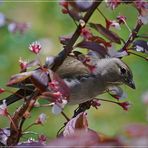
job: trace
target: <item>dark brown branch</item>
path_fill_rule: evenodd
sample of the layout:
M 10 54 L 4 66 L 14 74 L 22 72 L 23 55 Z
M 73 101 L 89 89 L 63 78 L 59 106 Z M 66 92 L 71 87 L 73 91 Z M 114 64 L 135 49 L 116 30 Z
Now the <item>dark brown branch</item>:
M 22 131 L 20 129 L 20 124 L 22 119 L 24 122 L 24 116 L 25 118 L 26 114 L 30 114 L 29 113 L 33 107 L 35 102 L 36 102 L 37 97 L 39 96 L 39 92 L 37 91 L 36 91 L 32 94 L 34 95 L 29 96 L 31 97 L 27 99 L 29 100 L 27 101 L 18 109 L 17 110 L 14 114 L 12 118 L 13 122 L 14 121 L 16 128 L 17 126 L 18 131 L 17 132 L 13 125 L 11 122 L 10 129 L 10 136 L 9 136 L 7 141 L 7 145 L 10 146 L 16 145 L 19 141 L 20 138 L 22 134 Z M 22 125 L 21 126 L 22 128 Z

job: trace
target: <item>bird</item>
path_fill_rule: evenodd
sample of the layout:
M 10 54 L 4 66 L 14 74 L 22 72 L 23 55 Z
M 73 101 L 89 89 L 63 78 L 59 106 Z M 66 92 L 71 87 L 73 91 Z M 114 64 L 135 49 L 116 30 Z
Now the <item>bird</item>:
M 73 105 L 83 103 L 90 100 L 95 97 L 106 92 L 109 88 L 116 86 L 118 86 L 124 84 L 132 88 L 133 89 L 135 89 L 135 85 L 132 72 L 128 65 L 124 63 L 121 59 L 117 58 L 106 58 L 100 59 L 96 58 L 94 59 L 95 63 L 95 72 L 91 73 L 90 72 L 88 68 L 81 62 L 74 58 L 70 57 L 68 57 L 61 66 L 57 70 L 57 72 L 61 78 L 63 78 L 64 81 L 70 89 L 70 98 L 68 103 Z
M 72 56 L 68 56 L 64 61 L 60 67 L 56 70 L 56 72 L 63 80 L 68 87 L 70 92 L 70 94 L 68 104 L 70 105 L 74 105 L 83 103 L 93 99 L 95 97 L 106 92 L 107 92 L 108 88 L 121 85 L 124 84 L 132 88 L 133 89 L 135 89 L 135 85 L 132 72 L 128 65 L 124 63 L 121 59 L 113 57 L 98 59 L 100 58 L 92 58 L 93 60 L 93 64 L 95 64 L 95 71 L 91 73 L 89 69 L 86 65 L 76 58 Z M 32 89 L 24 91 L 24 89 L 20 89 L 14 94 L 6 98 L 5 98 L 7 105 L 9 105 L 21 99 L 23 99 L 19 96 L 29 95 L 32 93 Z M 2 104 L 2 100 L 0 100 L 0 104 Z

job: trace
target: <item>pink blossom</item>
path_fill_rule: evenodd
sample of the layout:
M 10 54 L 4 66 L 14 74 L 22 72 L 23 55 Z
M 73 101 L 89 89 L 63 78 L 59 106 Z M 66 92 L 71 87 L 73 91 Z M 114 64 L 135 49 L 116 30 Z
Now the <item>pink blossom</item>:
M 128 111 L 128 110 L 131 105 L 131 103 L 127 102 L 120 102 L 116 104 L 120 105 L 124 110 Z
M 81 31 L 81 36 L 85 38 L 84 39 L 88 40 L 92 37 L 92 33 L 91 32 L 88 28 L 82 28 Z
M 45 144 L 47 140 L 47 137 L 44 135 L 39 135 L 38 139 L 40 143 L 41 142 L 43 144 Z
M 124 16 L 117 16 L 118 23 L 120 24 L 124 24 L 126 20 L 126 17 Z
M 116 29 L 120 30 L 121 28 L 120 29 L 120 24 L 114 20 L 107 20 L 106 23 L 106 28 L 109 29 L 110 27 L 114 27 Z
M 32 45 L 31 43 L 29 47 L 30 51 L 31 51 L 36 54 L 38 54 L 40 52 L 41 48 L 42 48 L 40 43 L 36 41 L 37 42 L 33 42 Z
M 101 105 L 98 99 L 93 99 L 91 102 L 91 106 L 96 108 L 97 110 L 100 105 Z

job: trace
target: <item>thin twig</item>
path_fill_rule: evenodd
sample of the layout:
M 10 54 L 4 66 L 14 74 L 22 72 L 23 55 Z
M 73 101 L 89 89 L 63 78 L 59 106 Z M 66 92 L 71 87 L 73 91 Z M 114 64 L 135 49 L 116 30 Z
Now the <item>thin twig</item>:
M 134 29 L 132 31 L 128 39 L 120 51 L 127 51 L 129 46 L 130 46 L 130 45 L 134 40 L 137 36 L 138 33 L 143 24 L 140 20 L 138 20 L 136 25 Z
M 15 124 L 11 116 L 11 115 L 8 114 L 7 116 L 10 121 L 10 124 L 11 122 L 13 126 L 17 133 L 18 131 L 18 129 Z
M 141 58 L 145 59 L 147 62 L 148 59 L 147 58 L 136 53 L 132 52 L 128 50 L 127 52 L 130 54 L 132 54 Z
M 70 120 L 64 112 L 62 111 L 61 113 L 68 122 Z
M 24 129 L 23 132 L 23 133 L 33 126 L 38 124 L 34 123 L 33 123 L 31 124 Z
M 106 16 L 101 12 L 99 8 L 97 8 L 97 10 L 102 16 L 105 20 L 108 20 Z

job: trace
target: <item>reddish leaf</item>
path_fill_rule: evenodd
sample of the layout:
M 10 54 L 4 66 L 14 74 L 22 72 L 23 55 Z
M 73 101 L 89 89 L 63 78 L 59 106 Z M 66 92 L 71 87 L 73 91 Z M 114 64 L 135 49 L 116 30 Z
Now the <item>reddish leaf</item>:
M 68 10 L 69 15 L 75 20 L 78 21 L 83 18 L 82 17 L 75 9 L 70 9 L 72 10 Z
M 58 138 L 50 142 L 48 145 L 50 147 L 54 146 L 59 147 L 74 148 L 79 147 L 83 147 L 81 146 L 88 148 L 95 146 L 99 146 L 100 145 L 99 141 L 99 137 L 98 135 L 91 132 L 87 132 L 83 130 L 79 130 L 74 133 L 74 134 L 67 137 L 64 137 Z
M 96 30 L 101 34 L 106 37 L 109 41 L 114 42 L 120 44 L 121 44 L 121 40 L 119 36 L 113 32 L 107 29 L 103 26 L 100 24 L 98 24 L 90 23 L 90 26 Z
M 48 85 L 48 81 L 49 81 L 47 72 L 41 69 L 39 69 L 35 71 L 34 72 L 31 77 L 32 83 L 42 92 L 46 90 L 44 89 L 46 89 Z
M 64 132 L 63 130 L 63 135 L 66 136 L 73 135 L 74 134 L 76 130 L 81 129 L 85 130 L 85 132 L 88 128 L 88 124 L 86 116 L 86 114 L 87 113 L 83 112 L 79 114 L 74 118 L 73 118 L 69 121 L 65 127 Z
M 109 136 L 109 138 L 104 136 L 102 139 L 102 135 L 100 140 L 100 136 L 95 132 L 91 130 L 87 130 L 89 131 L 87 132 L 84 130 L 77 130 L 74 134 L 67 137 L 63 137 L 55 139 L 55 140 L 50 142 L 48 145 L 50 147 L 54 146 L 59 147 L 73 148 L 82 147 L 88 148 L 97 147 L 103 148 L 104 147 L 117 147 L 122 146 L 123 148 L 123 144 L 120 139 L 115 137 L 111 138 Z
M 8 83 L 7 82 L 7 86 L 12 86 L 21 82 L 30 77 L 34 72 L 35 71 L 29 71 L 31 72 L 26 72 L 17 74 L 11 77 Z
M 93 37 L 89 38 L 89 40 L 94 42 L 101 43 L 105 46 L 110 46 L 110 43 L 105 41 L 104 39 L 98 36 L 91 36 Z
M 70 36 L 61 36 L 59 39 L 61 44 L 66 45 L 68 44 L 71 38 L 71 34 Z
M 103 57 L 105 57 L 107 54 L 107 50 L 102 46 L 98 43 L 96 42 L 87 41 L 83 41 L 79 43 L 76 45 L 76 47 L 85 48 L 95 51 L 101 55 Z

